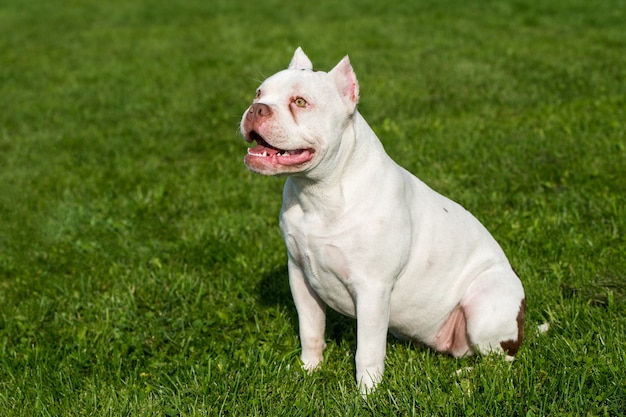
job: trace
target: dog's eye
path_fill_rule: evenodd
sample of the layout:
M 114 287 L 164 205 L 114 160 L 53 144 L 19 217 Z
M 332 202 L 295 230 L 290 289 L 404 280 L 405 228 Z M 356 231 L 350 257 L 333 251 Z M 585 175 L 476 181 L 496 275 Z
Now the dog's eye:
M 294 104 L 299 107 L 304 107 L 307 105 L 307 101 L 304 99 L 300 97 L 294 99 Z
M 261 95 L 261 91 L 259 88 L 256 92 L 255 97 L 255 99 L 259 99 Z

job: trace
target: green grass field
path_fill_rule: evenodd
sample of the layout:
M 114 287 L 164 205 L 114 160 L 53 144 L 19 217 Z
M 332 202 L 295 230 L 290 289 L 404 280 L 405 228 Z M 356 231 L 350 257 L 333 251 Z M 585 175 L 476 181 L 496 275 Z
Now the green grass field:
M 302 2 L 214 0 L 163 1 L 20 0 L 0 2 L 0 416 L 199 416 L 230 415 L 297 416 L 432 415 L 465 416 L 624 415 L 626 405 L 626 4 L 620 0 L 476 1 L 334 1 Z M 324 369 L 310 376 L 300 370 L 297 319 L 287 283 L 286 256 L 277 223 L 283 179 L 261 177 L 246 171 L 242 161 L 247 146 L 238 134 L 238 122 L 261 80 L 286 66 L 300 44 L 319 69 L 327 70 L 348 53 L 361 83 L 361 110 L 393 158 L 437 190 L 464 205 L 484 223 L 503 246 L 528 291 L 527 341 L 512 364 L 491 357 L 456 359 L 389 338 L 385 378 L 377 392 L 364 401 L 354 385 L 355 322 L 335 314 L 329 315 Z M 549 332 L 538 335 L 537 327 L 548 321 Z

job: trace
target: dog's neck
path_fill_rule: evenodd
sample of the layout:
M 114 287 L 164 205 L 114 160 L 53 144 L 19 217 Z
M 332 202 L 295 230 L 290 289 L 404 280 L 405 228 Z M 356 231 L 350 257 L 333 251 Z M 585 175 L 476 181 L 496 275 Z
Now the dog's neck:
M 329 216 L 343 212 L 350 203 L 350 196 L 359 192 L 353 188 L 355 184 L 366 187 L 371 183 L 365 179 L 381 174 L 368 171 L 368 166 L 382 166 L 379 164 L 371 164 L 367 161 L 373 158 L 384 158 L 383 167 L 387 163 L 395 164 L 383 150 L 383 146 L 363 117 L 356 110 L 343 133 L 339 147 L 324 157 L 323 166 L 318 166 L 310 172 L 300 175 L 293 175 L 288 178 L 283 197 L 287 200 L 295 198 L 305 213 L 309 210 L 320 213 L 320 209 L 328 212 Z M 359 177 L 360 181 L 349 181 L 355 177 Z M 350 182 L 350 189 L 344 186 L 346 182 Z M 373 194 L 377 190 L 368 190 Z

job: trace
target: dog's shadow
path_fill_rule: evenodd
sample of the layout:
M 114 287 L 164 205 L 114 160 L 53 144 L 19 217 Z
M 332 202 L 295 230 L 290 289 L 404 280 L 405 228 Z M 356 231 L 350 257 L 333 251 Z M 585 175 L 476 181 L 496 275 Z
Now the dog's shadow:
M 276 268 L 265 274 L 259 282 L 257 287 L 258 301 L 261 306 L 268 307 L 278 307 L 285 311 L 292 327 L 298 332 L 298 317 L 289 286 L 287 265 Z M 356 347 L 356 320 L 338 313 L 328 307 L 326 309 L 326 331 L 325 338 L 339 344 L 346 341 Z
M 288 281 L 288 270 L 286 265 L 274 269 L 263 276 L 257 286 L 258 300 L 260 305 L 266 307 L 278 307 L 286 312 L 291 325 L 297 333 L 298 331 L 298 315 L 293 300 Z M 353 350 L 356 349 L 356 320 L 341 314 L 328 307 L 326 309 L 326 327 L 325 338 L 339 345 L 346 342 Z M 391 344 L 399 344 L 423 347 L 420 343 L 396 338 L 392 334 L 387 334 L 387 342 Z

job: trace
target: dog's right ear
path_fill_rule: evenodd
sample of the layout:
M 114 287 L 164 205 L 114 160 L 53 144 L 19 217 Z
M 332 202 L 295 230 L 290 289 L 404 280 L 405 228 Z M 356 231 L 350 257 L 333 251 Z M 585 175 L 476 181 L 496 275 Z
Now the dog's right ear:
M 359 99 L 359 85 L 356 76 L 349 60 L 348 56 L 345 56 L 329 73 L 333 78 L 344 102 L 351 114 L 355 110 Z
M 310 60 L 299 46 L 295 51 L 294 55 L 289 65 L 288 69 L 312 70 L 313 68 L 312 62 Z

